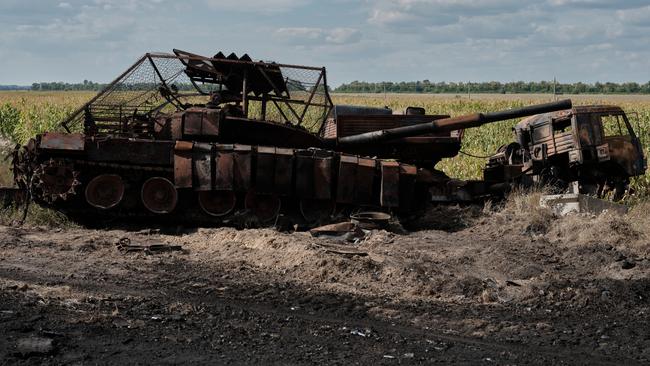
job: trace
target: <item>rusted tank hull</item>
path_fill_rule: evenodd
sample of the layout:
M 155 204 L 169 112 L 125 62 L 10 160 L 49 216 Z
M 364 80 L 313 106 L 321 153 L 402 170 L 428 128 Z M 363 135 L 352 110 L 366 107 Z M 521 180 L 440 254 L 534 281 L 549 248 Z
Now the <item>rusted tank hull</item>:
M 336 213 L 346 215 L 363 207 L 407 216 L 430 200 L 429 191 L 432 181 L 422 168 L 392 160 L 370 158 L 321 149 L 295 149 L 270 146 L 151 140 L 127 138 L 107 138 L 100 140 L 69 134 L 63 141 L 55 134 L 46 134 L 35 140 L 35 146 L 17 164 L 33 175 L 22 179 L 34 182 L 29 188 L 35 201 L 74 214 L 125 217 L 158 217 L 184 221 L 189 218 L 198 222 L 257 224 L 262 225 L 273 224 L 280 215 L 285 215 L 297 223 L 311 225 L 330 220 Z

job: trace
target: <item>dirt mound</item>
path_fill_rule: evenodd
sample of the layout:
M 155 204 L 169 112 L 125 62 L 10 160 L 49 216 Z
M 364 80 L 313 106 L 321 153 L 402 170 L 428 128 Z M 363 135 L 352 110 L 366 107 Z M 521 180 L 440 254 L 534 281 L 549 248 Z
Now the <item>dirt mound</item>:
M 141 324 L 143 311 L 146 321 L 206 315 L 199 311 L 221 297 L 233 299 L 235 308 L 242 302 L 264 303 L 267 309 L 289 309 L 280 318 L 287 319 L 304 310 L 306 317 L 321 316 L 337 320 L 339 316 L 396 322 L 426 330 L 443 329 L 470 337 L 540 344 L 577 344 L 602 353 L 620 355 L 640 354 L 648 346 L 634 334 L 647 325 L 648 292 L 650 288 L 650 269 L 646 209 L 640 206 L 626 216 L 602 215 L 576 215 L 560 218 L 537 206 L 539 194 L 514 195 L 499 208 L 488 204 L 485 208 L 439 207 L 425 215 L 421 222 L 443 222 L 445 217 L 459 212 L 453 224 L 399 234 L 376 229 L 354 243 L 335 238 L 313 237 L 308 233 L 283 233 L 268 229 L 239 230 L 231 228 L 201 229 L 169 236 L 157 230 L 142 231 L 0 227 L 0 294 L 11 293 L 12 298 L 71 308 L 108 303 L 104 319 L 110 323 Z M 180 245 L 184 250 L 156 253 L 119 251 L 116 244 L 126 238 L 133 245 Z M 187 297 L 198 297 L 198 305 L 188 304 Z M 131 311 L 114 310 L 116 301 Z M 371 334 L 375 331 L 354 328 L 356 333 Z M 167 325 L 161 323 L 159 332 L 168 333 Z
M 192 259 L 209 266 L 237 263 L 249 265 L 280 281 L 289 281 L 324 290 L 366 295 L 390 297 L 394 299 L 428 301 L 433 300 L 454 303 L 511 303 L 530 304 L 555 299 L 572 282 L 591 282 L 618 280 L 633 273 L 640 278 L 650 273 L 644 259 L 647 255 L 646 234 L 631 222 L 631 216 L 620 217 L 606 214 L 598 216 L 578 215 L 559 218 L 537 205 L 539 194 L 514 195 L 503 207 L 480 210 L 455 207 L 437 208 L 424 217 L 423 221 L 433 222 L 452 211 L 462 214 L 453 225 L 441 226 L 442 230 L 422 230 L 403 235 L 375 230 L 357 244 L 344 244 L 355 251 L 344 255 L 327 249 L 329 245 L 338 244 L 327 239 L 311 237 L 308 233 L 281 233 L 271 230 L 202 229 L 180 237 L 164 237 L 165 242 L 182 245 L 190 249 Z M 601 301 L 600 292 L 578 291 L 592 301 Z

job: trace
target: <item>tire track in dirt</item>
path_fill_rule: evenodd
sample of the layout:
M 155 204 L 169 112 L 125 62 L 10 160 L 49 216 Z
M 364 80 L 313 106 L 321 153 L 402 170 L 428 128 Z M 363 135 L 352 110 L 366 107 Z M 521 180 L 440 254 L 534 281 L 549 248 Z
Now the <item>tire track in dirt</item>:
M 323 307 L 323 303 L 305 304 L 299 311 L 291 310 L 291 303 L 300 303 L 301 297 L 341 297 L 334 294 L 304 294 L 300 288 L 289 288 L 288 293 L 275 297 L 268 297 L 268 288 L 253 286 L 242 283 L 228 283 L 231 287 L 227 293 L 219 296 L 198 294 L 190 295 L 184 287 L 185 283 L 173 278 L 174 271 L 167 268 L 158 272 L 159 278 L 156 283 L 141 283 L 135 278 L 124 286 L 119 286 L 103 281 L 99 282 L 93 279 L 85 281 L 73 280 L 62 280 L 60 276 L 54 276 L 20 270 L 3 263 L 0 267 L 0 277 L 2 282 L 12 282 L 25 284 L 29 287 L 42 286 L 55 287 L 61 284 L 70 287 L 72 296 L 91 296 L 108 298 L 110 302 L 118 302 L 128 296 L 134 296 L 156 302 L 161 308 L 171 303 L 178 302 L 188 303 L 197 307 L 206 307 L 222 313 L 227 308 L 254 314 L 253 317 L 291 318 L 306 324 L 325 324 L 332 328 L 371 329 L 370 334 L 377 334 L 387 338 L 399 337 L 416 343 L 429 342 L 436 344 L 445 344 L 442 354 L 449 353 L 451 358 L 462 350 L 463 354 L 473 355 L 475 360 L 491 359 L 496 355 L 507 355 L 516 359 L 527 359 L 533 363 L 566 362 L 573 364 L 583 363 L 605 365 L 620 364 L 621 358 L 615 361 L 610 358 L 591 354 L 588 350 L 575 348 L 567 349 L 522 345 L 484 340 L 439 332 L 373 318 L 363 314 L 349 314 L 345 305 L 335 300 Z M 348 302 L 361 304 L 370 300 L 350 298 Z M 201 292 L 214 287 L 214 283 L 212 287 L 194 288 L 194 292 Z M 259 301 L 259 294 L 264 294 L 265 300 Z M 626 360 L 627 364 L 633 364 L 634 360 Z M 202 281 L 207 279 L 198 277 L 195 280 Z M 309 307 L 319 306 L 319 311 Z M 53 272 L 43 268 L 45 272 Z M 163 293 L 161 286 L 165 288 Z

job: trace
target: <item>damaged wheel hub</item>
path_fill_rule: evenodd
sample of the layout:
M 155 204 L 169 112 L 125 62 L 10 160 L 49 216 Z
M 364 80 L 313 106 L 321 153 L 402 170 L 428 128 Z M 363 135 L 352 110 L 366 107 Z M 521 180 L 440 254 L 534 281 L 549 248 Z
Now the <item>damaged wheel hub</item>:
M 78 179 L 79 173 L 73 169 L 73 165 L 62 161 L 52 159 L 38 166 L 34 173 L 33 180 L 33 188 L 39 192 L 41 198 L 47 202 L 51 203 L 60 199 L 65 201 L 70 196 L 76 193 L 75 189 L 80 183 Z

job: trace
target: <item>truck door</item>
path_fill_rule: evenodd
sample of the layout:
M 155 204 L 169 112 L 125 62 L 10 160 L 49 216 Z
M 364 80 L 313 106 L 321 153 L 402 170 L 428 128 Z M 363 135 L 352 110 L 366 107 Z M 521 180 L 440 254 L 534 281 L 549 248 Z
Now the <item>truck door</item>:
M 609 153 L 611 161 L 619 167 L 629 176 L 635 176 L 641 174 L 645 171 L 643 153 L 639 142 L 625 114 L 602 114 L 600 116 L 604 132 L 604 142 L 609 146 Z

